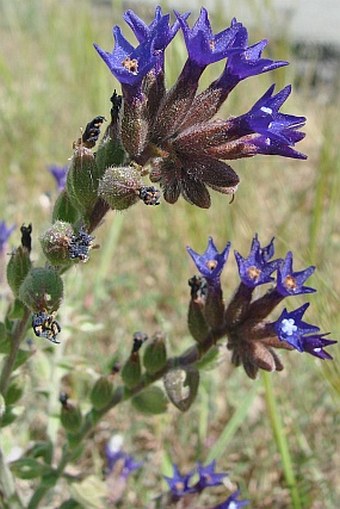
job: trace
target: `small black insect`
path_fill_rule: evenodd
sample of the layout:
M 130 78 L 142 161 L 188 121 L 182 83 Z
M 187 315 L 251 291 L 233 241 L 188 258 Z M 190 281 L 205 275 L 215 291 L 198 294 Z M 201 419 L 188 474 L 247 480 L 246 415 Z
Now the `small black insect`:
M 82 135 L 81 140 L 82 144 L 88 148 L 93 148 L 98 140 L 100 133 L 100 129 L 104 121 L 106 121 L 105 116 L 97 116 L 87 124 L 85 129 Z
M 29 253 L 31 252 L 32 244 L 31 234 L 32 232 L 32 223 L 27 226 L 23 224 L 20 229 L 21 233 L 21 244 L 23 248 L 26 248 Z
M 152 186 L 143 186 L 145 187 L 141 187 L 138 191 L 138 194 L 141 200 L 147 205 L 155 206 L 160 204 L 160 198 L 161 194 L 159 190 Z
M 32 319 L 32 327 L 34 332 L 37 337 L 43 337 L 54 343 L 58 344 L 61 342 L 57 340 L 57 336 L 61 330 L 59 323 L 55 320 L 53 316 L 44 311 L 40 311 L 33 314 Z

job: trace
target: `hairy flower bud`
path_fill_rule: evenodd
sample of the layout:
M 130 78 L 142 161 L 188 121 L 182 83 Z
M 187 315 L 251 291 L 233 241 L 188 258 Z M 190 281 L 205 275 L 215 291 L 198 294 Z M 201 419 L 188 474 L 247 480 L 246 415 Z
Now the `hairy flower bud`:
M 19 246 L 12 254 L 7 266 L 7 281 L 15 296 L 18 296 L 20 286 L 24 280 L 30 270 L 32 265 L 31 262 L 29 252 L 25 247 Z
M 20 300 L 24 302 L 24 304 L 34 312 L 37 312 L 45 310 L 49 312 L 56 311 L 60 306 L 63 296 L 63 283 L 61 278 L 55 269 L 48 267 L 45 268 L 39 267 L 30 270 L 20 287 L 19 294 Z
M 59 195 L 54 205 L 52 216 L 52 224 L 58 220 L 67 222 L 72 224 L 76 222 L 79 218 L 79 213 L 76 207 L 72 203 L 68 194 L 65 188 Z
M 136 168 L 132 166 L 126 167 L 111 167 L 107 169 L 102 179 L 100 180 L 98 192 L 99 196 L 105 200 L 113 210 L 123 210 L 128 208 L 140 200 L 139 189 L 143 186 L 143 182 L 139 173 Z
M 139 352 L 132 352 L 130 356 L 122 368 L 121 374 L 124 384 L 130 389 L 136 386 L 139 382 L 141 378 L 141 364 L 140 359 Z
M 144 366 L 149 373 L 153 374 L 160 370 L 165 366 L 167 359 L 165 339 L 162 333 L 157 333 L 154 337 L 151 343 L 147 344 L 144 351 L 143 362 Z
M 83 215 L 88 216 L 91 212 L 97 199 L 98 179 L 97 175 L 98 171 L 96 164 L 94 155 L 92 151 L 81 144 L 75 150 L 68 173 L 67 178 L 66 189 L 71 202 Z
M 105 376 L 101 376 L 95 383 L 93 387 L 90 395 L 90 399 L 93 406 L 97 411 L 103 408 L 108 405 L 112 398 L 113 392 L 113 385 L 110 377 Z
M 44 254 L 52 265 L 61 265 L 70 263 L 69 247 L 71 238 L 74 233 L 73 228 L 69 223 L 61 221 L 57 221 L 41 236 L 40 240 Z

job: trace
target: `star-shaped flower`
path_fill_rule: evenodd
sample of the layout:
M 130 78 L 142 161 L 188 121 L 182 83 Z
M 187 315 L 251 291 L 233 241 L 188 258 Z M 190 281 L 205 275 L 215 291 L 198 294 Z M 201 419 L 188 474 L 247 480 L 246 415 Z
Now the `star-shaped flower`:
M 120 435 L 114 435 L 107 445 L 105 450 L 107 463 L 107 467 L 108 473 L 115 471 L 121 478 L 127 479 L 131 473 L 141 467 L 143 464 L 142 462 L 138 462 L 130 455 L 121 449 L 122 443 Z
M 289 85 L 284 88 L 276 94 L 272 95 L 276 85 L 272 85 L 247 113 L 229 121 L 231 130 L 229 135 L 241 136 L 253 133 L 258 133 L 273 140 L 291 145 L 291 133 L 300 128 L 305 124 L 305 117 L 285 114 L 279 112 L 279 109 L 291 93 L 291 86 Z
M 269 155 L 276 155 L 304 160 L 308 158 L 306 155 L 294 149 L 294 145 L 305 137 L 305 133 L 291 129 L 283 129 L 282 134 L 287 141 L 284 141 L 276 139 L 271 139 L 270 137 L 263 135 L 253 135 L 246 137 L 240 139 L 246 154 L 250 156 L 258 154 Z
M 142 43 L 150 39 L 153 39 L 153 50 L 158 51 L 164 51 L 176 34 L 180 27 L 180 23 L 177 19 L 171 27 L 169 23 L 170 19 L 170 14 L 163 15 L 161 6 L 157 6 L 155 10 L 155 16 L 151 23 L 148 26 L 134 11 L 130 9 L 126 11 L 123 17 L 134 33 L 139 43 Z M 185 19 L 190 15 L 187 13 L 179 17 Z
M 192 471 L 185 475 L 181 475 L 177 466 L 177 465 L 173 464 L 173 476 L 171 477 L 163 476 L 167 483 L 171 492 L 177 497 L 181 497 L 187 494 L 194 492 L 192 487 L 189 486 L 189 483 L 192 477 L 193 473 Z
M 129 43 L 123 35 L 119 26 L 113 27 L 113 35 L 115 43 L 114 50 L 110 53 L 105 51 L 96 44 L 93 45 L 110 70 L 113 75 L 119 80 L 122 85 L 129 85 L 133 87 L 137 86 L 148 72 L 155 64 L 156 58 L 152 53 L 152 39 L 147 39 L 135 48 Z
M 232 23 L 232 25 L 218 34 L 214 35 L 212 31 L 208 15 L 208 11 L 202 6 L 199 17 L 191 29 L 186 21 L 176 13 L 182 29 L 190 60 L 203 67 L 211 63 L 216 62 L 237 51 L 234 46 L 236 35 L 242 26 L 241 23 Z
M 283 311 L 277 321 L 273 323 L 274 328 L 279 339 L 288 343 L 300 352 L 304 352 L 303 337 L 309 334 L 314 333 L 320 330 L 319 327 L 312 325 L 302 321 L 302 317 L 310 303 L 306 303 L 294 311 L 288 312 L 286 308 Z
M 197 471 L 199 476 L 199 480 L 194 486 L 198 493 L 208 487 L 217 486 L 223 484 L 223 480 L 229 475 L 226 473 L 216 473 L 215 470 L 216 464 L 215 460 L 205 466 L 201 465 L 203 464 L 198 463 L 197 467 Z
M 296 272 L 293 271 L 293 257 L 292 252 L 288 252 L 285 259 L 282 264 L 278 269 L 277 280 L 277 287 L 276 289 L 278 293 L 285 297 L 287 296 L 311 293 L 317 291 L 311 287 L 303 286 L 303 283 L 313 274 L 315 270 L 314 266 L 309 267 L 304 270 Z
M 208 244 L 207 248 L 203 254 L 199 254 L 189 247 L 186 248 L 188 252 L 192 258 L 197 268 L 200 273 L 206 280 L 210 284 L 214 285 L 219 284 L 220 276 L 228 257 L 229 251 L 231 245 L 229 241 L 221 253 L 219 253 L 213 241 L 212 237 L 209 237 Z
M 282 261 L 281 259 L 274 260 L 270 262 L 268 260 L 274 255 L 274 238 L 267 247 L 261 248 L 257 233 L 253 239 L 250 252 L 248 257 L 244 258 L 236 251 L 234 252 L 238 267 L 239 273 L 242 283 L 251 288 L 273 281 L 274 279 L 271 275 L 274 270 L 276 270 Z
M 333 344 L 337 344 L 337 341 L 323 338 L 330 333 L 325 333 L 323 334 L 314 334 L 307 336 L 302 336 L 301 340 L 303 351 L 320 358 L 324 360 L 329 359 L 327 360 L 332 360 L 333 358 L 329 353 L 324 350 L 324 348 Z

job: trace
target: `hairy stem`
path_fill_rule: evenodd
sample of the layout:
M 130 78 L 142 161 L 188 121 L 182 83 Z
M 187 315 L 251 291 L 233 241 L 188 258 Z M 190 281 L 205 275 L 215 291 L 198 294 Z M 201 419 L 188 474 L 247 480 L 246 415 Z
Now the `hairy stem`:
M 5 395 L 8 387 L 9 382 L 15 363 L 20 344 L 26 332 L 29 321 L 31 315 L 31 311 L 26 307 L 22 318 L 16 322 L 11 339 L 10 351 L 8 355 L 5 359 L 3 367 L 0 378 L 0 393 Z
M 211 347 L 216 344 L 217 340 L 224 336 L 224 331 L 210 332 L 202 343 L 194 345 L 185 351 L 182 355 L 168 359 L 165 367 L 153 374 L 145 373 L 142 377 L 141 381 L 132 389 L 127 390 L 124 386 L 117 387 L 109 404 L 102 409 L 98 410 L 91 409 L 85 416 L 83 425 L 78 434 L 73 436 L 74 443 L 78 444 L 82 442 L 86 436 L 92 432 L 96 425 L 103 416 L 119 404 L 129 399 L 142 391 L 150 385 L 161 378 L 172 369 L 196 364 Z M 36 509 L 47 492 L 53 487 L 50 483 L 48 488 L 42 479 L 29 503 L 28 509 Z M 58 466 L 55 471 L 55 484 L 62 475 L 67 464 L 72 460 L 72 448 L 65 446 Z

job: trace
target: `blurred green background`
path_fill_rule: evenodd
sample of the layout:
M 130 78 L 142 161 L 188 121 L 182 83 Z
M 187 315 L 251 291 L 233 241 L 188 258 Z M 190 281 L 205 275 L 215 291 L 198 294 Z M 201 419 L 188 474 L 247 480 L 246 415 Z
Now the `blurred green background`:
M 186 282 L 195 270 L 185 250 L 186 245 L 203 252 L 210 234 L 221 250 L 229 239 L 233 247 L 246 256 L 255 231 L 264 244 L 275 236 L 278 257 L 292 249 L 297 271 L 313 263 L 318 269 L 309 284 L 319 290 L 311 296 L 306 319 L 337 339 L 340 335 L 339 301 L 340 285 L 340 167 L 339 80 L 337 76 L 330 82 L 321 79 L 324 54 L 313 48 L 308 57 L 283 33 L 271 40 L 264 56 L 289 61 L 291 66 L 243 82 L 232 92 L 219 116 L 237 115 L 247 111 L 274 81 L 279 89 L 292 82 L 294 91 L 283 111 L 308 117 L 306 138 L 297 148 L 308 155 L 307 162 L 261 156 L 232 164 L 242 180 L 234 201 L 230 206 L 227 197 L 214 194 L 210 210 L 199 210 L 181 200 L 174 206 L 163 203 L 155 209 L 137 205 L 124 213 L 110 213 L 95 237 L 101 249 L 94 251 L 88 264 L 75 267 L 65 278 L 65 300 L 58 318 L 63 328 L 60 347 L 53 347 L 34 337 L 37 351 L 22 375 L 27 387 L 22 405 L 27 411 L 13 431 L 6 430 L 6 452 L 10 455 L 15 445 L 24 449 L 31 438 L 57 433 L 58 391 L 65 388 L 87 409 L 89 390 L 97 372 L 108 371 L 112 358 L 123 359 L 129 353 L 132 333 L 139 329 L 151 334 L 160 329 L 167 333 L 169 351 L 179 354 L 190 341 L 186 323 L 189 289 Z M 33 223 L 33 258 L 37 264 L 43 262 L 38 240 L 40 233 L 49 226 L 52 204 L 57 196 L 53 179 L 45 168 L 50 163 L 66 164 L 72 153 L 72 142 L 79 137 L 80 129 L 96 115 L 109 116 L 111 90 L 120 88 L 92 47 L 94 41 L 107 51 L 112 49 L 111 25 L 123 25 L 121 14 L 130 4 L 59 0 L 0 1 L 0 162 L 2 181 L 0 188 L 0 218 L 11 224 Z M 112 433 L 124 434 L 128 450 L 146 461 L 142 475 L 131 486 L 123 506 L 141 508 L 164 487 L 158 472 L 169 473 L 169 457 L 185 471 L 191 469 L 195 460 L 206 461 L 213 443 L 219 440 L 218 470 L 227 470 L 254 508 L 289 508 L 291 503 L 265 405 L 263 383 L 250 381 L 242 370 L 231 367 L 227 351 L 215 369 L 203 374 L 200 394 L 187 415 L 172 409 L 162 417 L 141 417 L 126 404 L 107 417 L 93 437 L 94 443 L 78 467 L 81 475 L 101 474 L 103 445 Z M 335 361 L 327 363 L 297 352 L 283 353 L 284 372 L 270 376 L 289 442 L 302 508 L 331 509 L 337 506 L 336 471 L 340 466 L 336 448 L 339 432 L 340 356 L 338 344 L 330 349 Z M 166 52 L 168 86 L 174 82 L 187 56 L 179 34 Z M 231 255 L 222 278 L 226 301 L 237 284 L 236 264 Z M 226 27 L 234 14 L 227 1 L 212 23 L 216 32 Z M 253 24 L 249 37 L 251 44 L 267 36 L 254 3 Z M 203 74 L 202 89 L 217 76 L 222 66 L 217 64 Z M 152 18 L 155 6 L 138 4 L 135 11 L 146 20 Z M 293 310 L 306 300 L 298 297 L 285 304 Z M 9 242 L 14 247 L 20 240 L 18 229 Z M 4 313 L 6 293 L 3 289 L 1 308 Z M 245 410 L 241 405 L 253 389 Z

